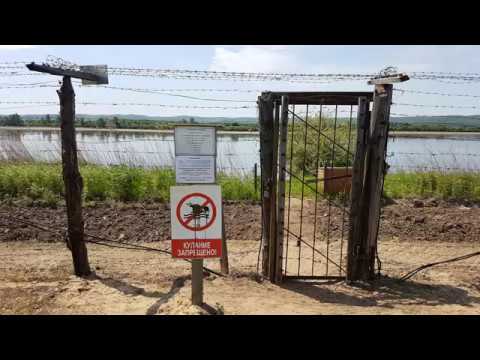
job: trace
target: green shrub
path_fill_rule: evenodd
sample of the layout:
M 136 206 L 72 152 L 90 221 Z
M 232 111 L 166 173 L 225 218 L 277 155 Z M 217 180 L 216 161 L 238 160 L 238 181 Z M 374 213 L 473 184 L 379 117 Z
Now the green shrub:
M 144 189 L 142 169 L 134 168 L 130 168 L 126 166 L 119 166 L 114 168 L 113 172 L 114 180 L 112 186 L 112 195 L 113 199 L 123 201 L 137 201 L 142 198 L 144 193 Z

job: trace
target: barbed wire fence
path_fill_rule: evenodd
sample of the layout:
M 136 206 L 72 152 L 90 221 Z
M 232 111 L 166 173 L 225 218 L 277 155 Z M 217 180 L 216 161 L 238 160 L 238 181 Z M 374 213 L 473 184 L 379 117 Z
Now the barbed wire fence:
M 291 84 L 301 84 L 320 85 L 351 81 L 360 82 L 368 80 L 378 75 L 372 73 L 338 74 L 313 74 L 226 72 L 195 70 L 138 68 L 132 67 L 109 67 L 109 75 L 129 78 L 133 77 L 158 79 L 203 81 L 207 80 L 249 83 L 276 82 Z M 114 147 L 107 141 L 79 141 L 79 153 L 81 158 L 88 162 L 96 162 L 107 166 L 125 163 L 137 166 L 147 166 L 153 163 L 158 167 L 165 167 L 174 160 L 171 146 L 174 139 L 145 137 L 141 139 L 123 140 L 113 139 Z M 237 103 L 235 106 L 180 104 L 126 101 L 110 102 L 81 101 L 76 104 L 86 107 L 107 106 L 117 107 L 128 106 L 180 109 L 195 109 L 227 111 L 256 109 L 256 99 L 237 99 L 216 97 L 192 96 L 193 93 L 257 94 L 263 90 L 236 88 L 221 89 L 209 88 L 150 88 L 119 86 L 99 86 L 95 88 L 115 92 L 126 92 L 182 98 L 191 101 Z M 401 164 L 392 164 L 391 171 L 479 171 L 480 167 L 476 165 L 468 167 L 458 162 L 459 158 L 466 159 L 466 163 L 472 165 L 472 159 L 476 159 L 480 154 L 473 152 L 448 152 L 392 151 L 387 156 L 390 160 L 405 158 L 409 159 L 422 157 L 424 163 L 411 165 L 411 161 L 405 161 Z M 409 73 L 411 80 L 426 81 L 436 81 L 441 83 L 466 85 L 480 83 L 480 73 L 422 72 Z M 242 153 L 235 149 L 219 154 L 219 171 L 243 173 L 252 173 L 253 166 L 239 165 L 238 158 L 245 157 L 249 163 L 259 155 L 256 147 L 254 151 Z M 29 159 L 38 160 L 44 154 L 51 162 L 60 159 L 60 150 L 58 141 L 36 141 L 36 148 L 22 153 Z M 480 106 L 476 104 L 460 105 L 432 104 L 395 101 L 391 104 L 394 109 L 413 108 L 467 110 L 477 110 Z M 0 62 L 0 78 L 21 78 L 47 75 L 24 71 L 26 62 Z M 38 99 L 29 101 L 1 99 L 0 110 L 41 107 L 58 106 L 58 102 Z M 25 89 L 58 88 L 58 81 L 0 82 L 0 90 Z M 453 98 L 465 98 L 478 99 L 480 95 L 462 93 L 393 88 L 399 94 L 409 94 L 435 96 Z M 4 160 L 9 160 L 9 154 L 18 156 L 18 151 L 12 149 L 3 138 L 1 142 L 0 153 Z M 51 57 L 46 60 L 51 64 L 77 70 L 78 65 Z M 405 114 L 403 110 L 390 114 L 397 117 L 428 116 L 432 115 Z M 480 128 L 480 116 L 463 115 L 458 118 L 479 121 Z M 453 157 L 453 161 L 442 163 L 435 159 Z M 242 142 L 258 143 L 257 139 L 241 139 Z M 416 274 L 414 271 L 402 277 L 406 279 Z M 89 88 L 77 82 L 73 82 L 80 88 Z M 434 124 L 452 125 L 452 123 L 435 122 Z M 168 149 L 158 144 L 169 144 Z M 443 117 L 452 115 L 444 114 L 434 116 Z M 462 166 L 452 166 L 455 162 Z M 128 144 L 133 147 L 121 147 Z

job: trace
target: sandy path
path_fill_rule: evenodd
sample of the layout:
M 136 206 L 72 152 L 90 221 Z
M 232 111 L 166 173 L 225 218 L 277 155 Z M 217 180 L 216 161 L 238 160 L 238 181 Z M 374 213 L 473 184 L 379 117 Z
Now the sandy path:
M 422 263 L 472 252 L 478 248 L 475 244 L 464 242 L 457 243 L 425 242 L 409 243 L 383 240 L 380 245 L 380 254 L 384 261 L 384 274 L 388 275 L 371 286 L 351 287 L 342 282 L 320 284 L 289 282 L 279 286 L 259 281 L 255 275 L 258 241 L 229 241 L 229 251 L 232 274 L 226 278 L 211 276 L 205 277 L 205 302 L 213 309 L 231 314 L 480 314 L 480 259 L 476 258 L 431 269 L 420 274 L 409 282 L 401 284 L 391 279 Z M 72 269 L 70 254 L 63 244 L 28 242 L 0 243 L 0 314 L 197 314 L 207 311 L 189 305 L 190 288 L 188 263 L 154 253 L 101 247 L 89 244 L 90 261 L 97 274 L 89 279 L 80 279 L 71 275 Z M 218 261 L 208 261 L 208 266 L 218 270 Z M 166 241 L 148 246 L 165 247 L 169 245 Z

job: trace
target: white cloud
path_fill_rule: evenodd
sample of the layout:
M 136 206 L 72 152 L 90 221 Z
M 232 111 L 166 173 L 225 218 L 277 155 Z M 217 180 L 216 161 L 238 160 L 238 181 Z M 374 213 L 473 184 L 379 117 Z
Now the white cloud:
M 38 47 L 34 45 L 0 45 L 0 51 L 3 50 L 8 50 L 6 51 L 13 50 L 17 50 L 32 49 Z
M 262 46 L 241 46 L 231 47 L 223 46 L 215 47 L 214 57 L 209 70 L 219 71 L 258 72 L 292 72 L 298 69 L 298 60 L 288 46 L 279 45 L 269 46 Z

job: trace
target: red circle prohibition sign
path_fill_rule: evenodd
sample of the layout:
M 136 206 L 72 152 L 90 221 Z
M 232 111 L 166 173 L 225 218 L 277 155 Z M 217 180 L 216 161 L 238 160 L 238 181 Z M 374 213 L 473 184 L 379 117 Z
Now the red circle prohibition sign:
M 176 209 L 176 214 L 177 218 L 181 225 L 189 230 L 194 231 L 200 231 L 205 230 L 210 227 L 213 223 L 216 217 L 216 207 L 212 199 L 208 196 L 202 193 L 192 193 L 183 197 L 179 202 Z M 204 225 L 197 227 L 189 225 L 192 220 L 194 219 L 193 215 L 188 217 L 185 219 L 182 218 L 181 209 L 184 203 L 189 199 L 194 197 L 199 197 L 205 199 L 199 206 L 206 206 L 211 205 L 212 211 L 211 219 Z

